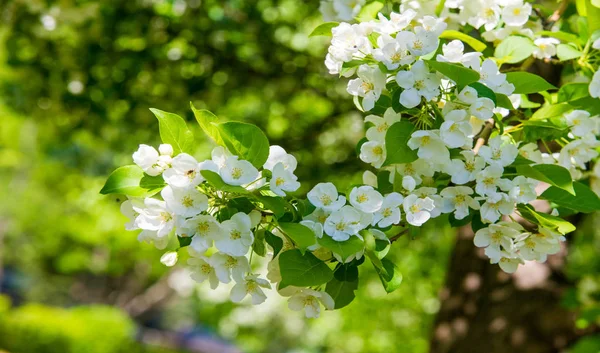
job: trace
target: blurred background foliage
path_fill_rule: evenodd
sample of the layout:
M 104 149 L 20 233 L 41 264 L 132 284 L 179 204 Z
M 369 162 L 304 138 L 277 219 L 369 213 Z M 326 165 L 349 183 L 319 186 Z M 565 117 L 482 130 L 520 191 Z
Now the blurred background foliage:
M 97 195 L 107 175 L 117 166 L 131 163 L 131 154 L 140 143 L 159 144 L 156 121 L 147 108 L 154 107 L 182 115 L 194 126 L 189 103 L 211 110 L 221 118 L 252 122 L 265 130 L 272 144 L 279 144 L 299 158 L 298 176 L 303 183 L 301 194 L 320 181 L 331 180 L 343 189 L 360 180 L 364 166 L 356 157 L 354 147 L 363 134 L 362 118 L 345 92 L 345 81 L 328 74 L 323 64 L 327 42 L 326 38 L 307 38 L 312 29 L 322 22 L 318 1 L 276 0 L 134 0 L 130 1 L 40 0 L 5 0 L 0 3 L 0 198 L 0 287 L 5 296 L 0 298 L 0 348 L 14 353 L 87 352 L 164 352 L 156 347 L 170 347 L 203 352 L 426 352 L 454 235 L 441 221 L 426 228 L 417 239 L 401 238 L 391 254 L 403 272 L 405 284 L 396 292 L 387 296 L 369 265 L 361 266 L 361 282 L 355 303 L 341 310 L 324 314 L 320 320 L 305 320 L 301 313 L 289 311 L 283 299 L 273 295 L 263 306 L 234 305 L 227 300 L 227 287 L 215 292 L 193 284 L 184 270 L 164 268 L 159 261 L 162 252 L 136 241 L 136 234 L 124 231 L 117 199 Z M 583 313 L 578 324 L 584 327 L 593 323 L 600 298 L 598 219 L 593 219 L 575 238 L 567 273 L 576 284 L 563 304 Z M 206 158 L 212 146 L 197 128 L 197 158 Z

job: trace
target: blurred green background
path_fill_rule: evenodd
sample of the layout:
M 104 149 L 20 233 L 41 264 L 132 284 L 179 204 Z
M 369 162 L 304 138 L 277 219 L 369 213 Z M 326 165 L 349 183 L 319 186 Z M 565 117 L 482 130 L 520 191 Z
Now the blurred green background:
M 162 252 L 136 241 L 136 234 L 122 229 L 126 219 L 119 212 L 119 199 L 97 194 L 108 174 L 117 166 L 131 163 L 131 154 L 140 143 L 158 145 L 157 122 L 147 108 L 154 107 L 182 115 L 194 126 L 188 103 L 211 110 L 221 118 L 252 122 L 265 130 L 272 144 L 279 144 L 298 158 L 302 194 L 319 181 L 330 180 L 343 189 L 359 181 L 366 166 L 357 159 L 354 146 L 363 135 L 362 115 L 357 112 L 345 90 L 345 80 L 329 75 L 323 64 L 328 39 L 307 37 L 322 20 L 318 1 L 276 0 L 177 0 L 83 1 L 4 0 L 0 2 L 0 315 L 0 348 L 12 353 L 89 352 L 352 352 L 427 352 L 440 302 L 438 295 L 444 283 L 456 234 L 439 222 L 426 227 L 417 239 L 401 238 L 390 253 L 404 273 L 404 285 L 396 292 L 387 296 L 369 265 L 361 266 L 361 281 L 355 302 L 342 310 L 325 313 L 320 320 L 309 320 L 287 309 L 285 300 L 272 295 L 263 306 L 233 305 L 224 289 L 214 292 L 204 285 L 196 286 L 182 268 L 167 269 L 158 262 Z M 576 234 L 564 272 L 571 286 L 561 305 L 577 313 L 580 329 L 594 327 L 600 298 L 597 220 L 587 219 L 588 227 Z M 207 157 L 212 146 L 196 127 L 197 158 Z M 594 347 L 598 340 L 588 339 L 587 346 Z

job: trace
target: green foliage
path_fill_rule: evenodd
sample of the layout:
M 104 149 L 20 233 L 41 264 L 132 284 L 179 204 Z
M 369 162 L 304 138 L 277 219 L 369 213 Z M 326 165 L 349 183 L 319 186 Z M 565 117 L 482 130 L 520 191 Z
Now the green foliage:
M 517 173 L 520 175 L 542 181 L 562 189 L 574 195 L 573 182 L 569 171 L 565 168 L 558 165 L 541 164 L 531 166 L 527 165 L 521 165 L 517 166 Z
M 580 182 L 573 182 L 574 194 L 568 192 L 560 188 L 555 187 L 551 187 L 544 191 L 540 196 L 541 199 L 547 200 L 559 206 L 567 208 L 579 212 L 588 213 L 600 210 L 600 200 L 594 191 L 593 191 L 588 187 Z
M 481 52 L 487 48 L 486 44 L 466 34 L 456 30 L 445 30 L 440 36 L 440 38 L 445 39 L 451 39 L 449 40 L 457 39 L 467 44 L 472 48 L 477 51 Z
M 142 169 L 136 165 L 129 165 L 127 166 L 119 167 L 110 175 L 102 189 L 101 188 L 100 193 L 105 195 L 110 194 L 123 194 L 135 197 L 142 197 L 154 195 L 162 189 L 165 185 L 163 178 L 161 176 L 155 177 L 150 176 L 144 173 Z
M 338 26 L 340 22 L 325 22 L 316 27 L 310 34 L 309 37 L 318 36 L 332 36 L 332 30 L 333 28 Z
M 461 65 L 452 63 L 440 62 L 429 60 L 431 61 L 427 61 L 427 65 L 431 68 L 440 72 L 447 77 L 453 81 L 461 88 L 472 83 L 477 82 L 480 78 L 480 74 L 473 70 L 465 67 Z
M 358 288 L 359 281 L 358 274 L 358 267 L 351 265 L 341 265 L 335 270 L 333 279 L 327 283 L 325 291 L 333 298 L 335 305 L 335 309 L 339 309 L 345 307 L 353 301 L 355 297 L 355 292 Z
M 107 307 L 96 306 L 67 309 L 54 308 L 35 304 L 30 304 L 10 311 L 0 322 L 0 347 L 16 353 L 23 352 L 52 353 L 77 353 L 81 352 L 100 353 L 118 353 L 131 351 L 134 347 L 133 336 L 135 328 L 133 322 L 119 310 Z
M 309 252 L 302 254 L 300 250 L 292 249 L 281 253 L 279 256 L 279 263 L 282 280 L 278 288 L 282 289 L 288 286 L 317 286 L 329 282 L 333 277 L 333 271 L 322 261 Z
M 316 244 L 316 238 L 314 232 L 309 228 L 301 224 L 297 223 L 292 223 L 280 222 L 279 227 L 289 238 L 293 240 L 298 247 L 303 250 L 312 245 Z
M 390 126 L 385 136 L 386 148 L 386 159 L 383 165 L 387 165 L 399 163 L 409 163 L 418 159 L 417 151 L 411 149 L 407 146 L 407 142 L 411 137 L 412 132 L 413 132 L 417 129 L 410 121 L 402 120 Z
M 388 259 L 383 259 L 381 260 L 383 267 L 381 268 L 374 266 L 380 278 L 382 284 L 386 292 L 390 293 L 398 289 L 402 282 L 403 277 L 398 266 Z
M 509 63 L 511 64 L 518 63 L 530 57 L 535 47 L 532 40 L 526 37 L 512 35 L 506 38 L 495 48 L 494 56 L 504 63 Z
M 521 216 L 534 224 L 542 226 L 549 229 L 554 230 L 564 235 L 565 234 L 575 231 L 575 226 L 569 222 L 559 217 L 553 216 L 548 214 L 542 213 L 537 212 L 531 205 L 525 204 L 517 204 L 517 209 L 521 215 Z
M 544 79 L 537 75 L 526 72 L 508 72 L 506 77 L 507 81 L 513 84 L 515 87 L 514 94 L 527 94 L 540 92 L 552 89 L 556 89 L 556 87 L 550 84 Z
M 159 110 L 154 108 L 149 108 L 159 121 L 159 130 L 162 143 L 169 144 L 173 147 L 174 156 L 182 152 L 189 152 L 192 150 L 194 142 L 194 137 L 192 133 L 188 128 L 183 118 L 175 114 Z
M 269 152 L 269 140 L 259 127 L 251 124 L 231 121 L 218 124 L 217 128 L 224 144 L 230 152 L 242 159 L 246 160 L 253 164 L 256 168 L 261 168 L 268 158 Z
M 337 254 L 343 261 L 351 257 L 364 250 L 365 246 L 363 241 L 357 237 L 351 237 L 345 241 L 335 241 L 330 237 L 324 236 L 318 239 L 317 239 L 319 244 L 323 247 L 330 250 L 335 254 Z

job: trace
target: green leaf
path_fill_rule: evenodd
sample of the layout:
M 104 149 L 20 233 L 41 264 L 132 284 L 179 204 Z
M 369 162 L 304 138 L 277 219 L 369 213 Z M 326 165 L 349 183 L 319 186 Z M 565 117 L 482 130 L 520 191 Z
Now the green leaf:
M 600 210 L 600 198 L 587 186 L 579 182 L 574 182 L 573 184 L 575 195 L 573 195 L 559 188 L 553 186 L 544 191 L 539 198 L 555 203 L 559 206 L 580 212 L 589 213 Z
M 393 187 L 392 183 L 390 183 L 389 179 L 390 175 L 390 171 L 384 170 L 382 170 L 377 173 L 377 189 L 380 193 L 384 195 L 393 192 Z
M 571 45 L 567 44 L 560 44 L 558 45 L 557 46 L 557 56 L 560 61 L 566 61 L 574 59 L 579 58 L 583 55 L 583 53 Z
M 400 287 L 402 280 L 402 275 L 398 267 L 394 263 L 389 260 L 384 258 L 381 261 L 383 265 L 383 269 L 380 269 L 374 266 L 379 276 L 383 286 L 387 293 L 391 293 Z
M 194 142 L 194 136 L 187 126 L 184 119 L 175 114 L 162 111 L 154 108 L 150 108 L 151 112 L 155 115 L 159 122 L 159 130 L 162 143 L 169 144 L 173 147 L 174 155 L 176 155 L 182 152 L 189 152 L 192 150 Z
M 464 33 L 454 30 L 445 30 L 440 36 L 440 38 L 445 39 L 457 39 L 467 44 L 472 47 L 475 51 L 481 52 L 487 48 L 486 44 Z
M 358 22 L 366 22 L 375 19 L 380 10 L 382 9 L 384 5 L 383 3 L 378 1 L 374 1 L 363 6 L 359 13 L 357 18 Z
M 427 65 L 431 68 L 441 73 L 456 83 L 459 87 L 463 87 L 471 83 L 479 81 L 480 77 L 479 73 L 473 70 L 457 64 L 451 63 L 431 61 L 432 60 L 427 61 Z
M 524 142 L 534 142 L 538 140 L 550 141 L 558 139 L 567 135 L 569 131 L 569 128 L 564 118 L 553 118 L 545 120 L 527 120 L 523 122 Z
M 273 257 L 276 257 L 279 253 L 283 247 L 283 239 L 275 235 L 271 232 L 267 230 L 265 230 L 264 237 L 268 245 L 269 244 L 273 249 L 273 253 L 274 251 Z
M 555 38 L 568 43 L 579 43 L 581 42 L 580 38 L 576 35 L 574 34 L 561 31 L 548 31 L 544 30 L 536 33 L 538 35 L 547 36 Z
M 212 139 L 218 144 L 224 146 L 224 143 L 220 135 L 218 128 L 212 123 L 218 123 L 218 118 L 211 112 L 207 110 L 199 110 L 194 107 L 191 101 L 190 105 L 196 119 L 202 130 Z
M 516 167 L 518 174 L 544 182 L 562 189 L 574 195 L 573 182 L 569 171 L 565 168 L 557 165 L 545 164 L 532 165 L 534 166 L 526 165 L 520 165 Z
M 408 140 L 411 138 L 411 134 L 417 129 L 413 124 L 406 120 L 402 120 L 391 125 L 386 133 L 385 137 L 386 159 L 383 165 L 409 163 L 418 159 L 417 151 L 410 149 L 407 145 Z
M 572 106 L 576 108 L 581 109 L 588 111 L 592 115 L 596 115 L 600 114 L 600 99 L 589 96 L 582 98 L 575 99 L 569 102 Z
M 355 291 L 358 287 L 358 269 L 356 266 L 342 265 L 334 273 L 334 277 L 331 281 L 327 283 L 325 290 L 333 299 L 335 304 L 335 309 L 339 309 L 348 305 L 355 299 Z
M 257 126 L 250 124 L 238 122 L 224 122 L 216 125 L 225 145 L 230 152 L 249 162 L 257 168 L 261 168 L 268 158 L 269 152 L 269 142 L 265 134 Z
M 565 113 L 570 111 L 574 109 L 574 107 L 567 103 L 560 103 L 558 104 L 544 105 L 533 114 L 529 120 L 542 120 L 559 116 L 561 116 Z
M 263 258 L 266 254 L 265 237 L 265 231 L 264 229 L 260 229 L 254 233 L 254 241 L 252 245 L 252 248 L 255 253 Z
M 506 109 L 511 110 L 515 110 L 515 109 L 510 100 L 508 96 L 504 95 L 505 94 L 496 93 L 497 103 L 497 107 L 505 108 Z
M 588 29 L 589 33 L 593 33 L 597 30 L 600 29 L 600 8 L 593 5 L 590 0 L 586 0 L 586 9 L 587 15 Z
M 507 75 L 506 79 L 515 86 L 514 94 L 527 94 L 540 92 L 545 91 L 551 89 L 556 89 L 556 87 L 552 85 L 540 76 L 526 72 L 522 72 L 510 72 L 505 75 Z
M 144 197 L 153 195 L 160 191 L 165 185 L 163 178 L 159 176 L 152 177 L 144 173 L 142 169 L 136 165 L 121 166 L 111 173 L 102 189 L 101 188 L 100 194 L 123 194 L 134 197 Z
M 222 191 L 236 193 L 245 194 L 249 194 L 250 192 L 244 188 L 240 186 L 235 186 L 226 184 L 222 179 L 219 174 L 209 170 L 201 170 L 200 172 L 207 182 L 217 189 Z
M 309 37 L 320 36 L 327 36 L 331 37 L 332 35 L 332 29 L 338 26 L 340 22 L 325 22 L 318 26 L 310 33 Z
M 479 82 L 474 82 L 467 85 L 471 87 L 473 87 L 477 92 L 479 98 L 483 97 L 491 99 L 497 107 L 497 98 L 495 93 L 489 88 L 483 84 Z
M 354 236 L 345 241 L 337 241 L 326 235 L 323 235 L 321 238 L 317 239 L 319 245 L 330 250 L 334 253 L 340 256 L 341 259 L 345 261 L 350 257 L 363 250 L 364 250 L 365 246 L 364 242 L 359 238 Z
M 186 247 L 190 245 L 192 240 L 192 237 L 185 237 L 177 236 L 180 248 Z
M 584 98 L 589 97 L 589 93 L 588 89 L 589 85 L 588 83 L 570 83 L 564 85 L 560 87 L 557 98 L 558 103 L 575 101 Z
M 257 198 L 264 206 L 268 210 L 272 211 L 276 218 L 281 218 L 285 213 L 285 212 L 291 208 L 291 206 L 286 200 L 281 197 L 273 196 L 258 195 Z
M 494 55 L 497 58 L 503 63 L 510 63 L 512 64 L 520 62 L 530 57 L 536 47 L 530 38 L 519 36 L 509 36 L 503 40 L 496 48 Z
M 315 234 L 310 228 L 298 223 L 294 223 L 280 222 L 279 227 L 289 238 L 293 240 L 300 249 L 304 249 L 317 243 Z
M 280 271 L 282 280 L 278 288 L 282 289 L 288 286 L 295 286 L 302 287 L 317 286 L 329 282 L 333 277 L 333 271 L 322 261 L 309 252 L 302 254 L 297 248 L 280 253 L 279 258 Z
M 557 231 L 563 235 L 571 232 L 576 229 L 574 225 L 567 221 L 559 217 L 553 216 L 549 214 L 542 213 L 538 213 L 531 205 L 527 204 L 520 204 L 516 207 L 522 217 L 534 224 Z

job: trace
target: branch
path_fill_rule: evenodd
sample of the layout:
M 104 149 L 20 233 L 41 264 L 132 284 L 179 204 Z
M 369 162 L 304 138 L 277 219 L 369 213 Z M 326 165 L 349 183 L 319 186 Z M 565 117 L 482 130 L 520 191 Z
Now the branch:
M 473 150 L 473 151 L 477 155 L 479 150 L 487 141 L 488 140 L 495 123 L 494 119 L 489 119 L 486 123 L 479 137 Z

